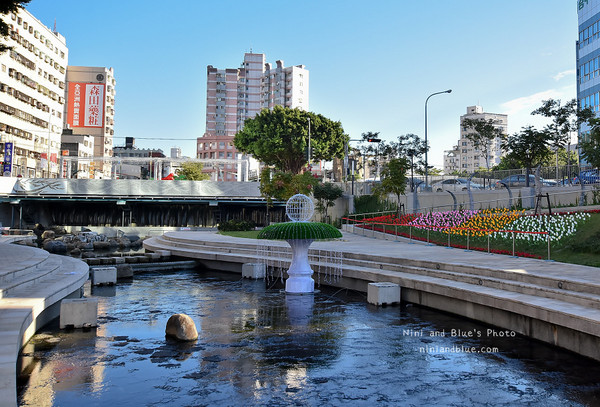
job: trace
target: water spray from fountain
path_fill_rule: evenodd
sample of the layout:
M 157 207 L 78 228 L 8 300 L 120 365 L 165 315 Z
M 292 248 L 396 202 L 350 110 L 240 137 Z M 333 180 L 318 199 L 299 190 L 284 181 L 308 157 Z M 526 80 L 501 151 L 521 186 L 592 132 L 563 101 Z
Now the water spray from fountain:
M 285 240 L 290 245 L 292 252 L 292 258 L 288 273 L 285 291 L 292 294 L 306 294 L 314 292 L 314 281 L 312 277 L 313 272 L 309 262 L 309 248 L 314 240 L 329 240 L 342 238 L 341 232 L 331 225 L 323 223 L 309 221 L 314 213 L 314 204 L 308 196 L 302 194 L 298 194 L 291 197 L 286 203 L 286 213 L 291 222 L 274 224 L 266 227 L 259 234 L 258 239 Z M 337 260 L 327 269 L 341 268 L 341 256 L 332 254 L 328 256 Z M 339 273 L 331 273 L 327 274 L 326 282 L 339 277 Z M 321 260 L 319 259 L 319 268 L 321 268 Z

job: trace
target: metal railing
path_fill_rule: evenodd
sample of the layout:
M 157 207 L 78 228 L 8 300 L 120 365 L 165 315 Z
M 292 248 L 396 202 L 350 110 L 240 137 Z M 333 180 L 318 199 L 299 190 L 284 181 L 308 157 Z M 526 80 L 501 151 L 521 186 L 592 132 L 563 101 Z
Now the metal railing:
M 502 253 L 499 251 L 491 250 L 490 239 L 492 233 L 506 233 L 512 235 L 512 256 L 515 257 L 516 253 L 516 237 L 518 234 L 527 235 L 545 235 L 547 243 L 547 260 L 551 260 L 551 240 L 549 231 L 541 231 L 537 232 L 516 230 L 467 228 L 463 227 L 426 225 L 409 223 L 397 224 L 393 224 L 381 222 L 371 222 L 362 220 L 360 221 L 354 221 L 352 234 L 356 233 L 355 228 L 357 226 L 363 230 L 363 236 L 366 236 L 366 230 L 372 230 L 372 237 L 376 238 L 375 232 L 387 234 L 394 234 L 397 238 L 404 235 L 398 232 L 398 227 L 404 227 L 409 229 L 408 237 L 410 242 L 414 240 L 424 240 L 427 244 L 431 244 L 430 231 L 439 231 L 447 234 L 448 238 L 446 246 L 449 248 L 458 246 L 453 246 L 451 242 L 451 235 L 460 232 L 466 232 L 466 250 L 471 250 L 470 243 L 471 233 L 482 233 L 486 235 L 487 239 L 487 250 L 480 250 L 488 253 Z M 422 239 L 413 235 L 413 228 L 419 230 L 427 230 L 426 238 Z M 394 228 L 393 232 L 386 229 L 392 225 Z M 383 226 L 380 230 L 375 229 L 377 225 Z M 343 218 L 343 220 L 353 221 L 352 219 L 347 218 Z M 370 225 L 370 229 L 366 228 Z

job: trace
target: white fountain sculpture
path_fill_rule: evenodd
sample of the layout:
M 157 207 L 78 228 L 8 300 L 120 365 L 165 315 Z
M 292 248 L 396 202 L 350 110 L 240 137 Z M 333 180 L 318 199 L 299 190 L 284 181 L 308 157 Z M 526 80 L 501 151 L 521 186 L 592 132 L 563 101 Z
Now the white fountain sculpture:
M 342 237 L 341 233 L 334 227 L 328 224 L 313 222 L 309 222 L 314 213 L 314 206 L 312 201 L 308 196 L 301 194 L 296 194 L 287 201 L 286 208 L 286 213 L 292 222 L 275 224 L 267 227 L 259 234 L 259 239 L 271 239 L 286 240 L 292 249 L 292 260 L 289 268 L 285 291 L 291 294 L 308 294 L 314 292 L 313 271 L 308 260 L 308 250 L 314 240 L 323 240 L 334 239 Z

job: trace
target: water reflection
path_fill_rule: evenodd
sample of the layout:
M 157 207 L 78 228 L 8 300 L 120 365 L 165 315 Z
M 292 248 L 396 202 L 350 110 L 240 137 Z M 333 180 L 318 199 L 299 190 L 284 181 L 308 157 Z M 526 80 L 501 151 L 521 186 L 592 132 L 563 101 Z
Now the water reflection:
M 19 387 L 19 402 L 21 406 L 140 405 L 317 405 L 430 405 L 522 404 L 551 406 L 574 405 L 599 405 L 600 364 L 521 337 L 495 337 L 484 334 L 480 337 L 451 336 L 452 330 L 487 332 L 488 327 L 418 307 L 395 307 L 379 308 L 367 305 L 363 295 L 346 291 L 334 291 L 323 287 L 315 296 L 290 296 L 259 281 L 241 280 L 238 275 L 189 272 L 140 274 L 129 284 L 116 286 L 116 296 L 99 296 L 99 326 L 97 330 L 64 332 L 52 328 L 34 338 L 24 351 L 22 360 L 31 375 Z M 166 322 L 171 315 L 179 312 L 188 314 L 194 319 L 200 334 L 197 342 L 183 344 L 168 340 L 164 334 Z M 439 350 L 452 347 L 489 347 L 497 350 L 489 353 L 446 352 Z M 87 296 L 100 294 L 87 286 Z

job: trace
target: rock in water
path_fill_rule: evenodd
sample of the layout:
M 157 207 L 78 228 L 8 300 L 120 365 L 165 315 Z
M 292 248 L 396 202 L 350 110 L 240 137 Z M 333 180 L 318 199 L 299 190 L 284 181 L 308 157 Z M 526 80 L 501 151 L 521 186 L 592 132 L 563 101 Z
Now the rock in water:
M 55 241 L 49 240 L 45 242 L 44 241 L 43 247 L 45 250 L 51 253 L 56 254 L 66 254 L 67 252 L 67 248 L 66 244 L 61 241 Z
M 184 314 L 173 314 L 169 319 L 167 323 L 165 332 L 167 336 L 173 337 L 181 341 L 192 341 L 198 339 L 198 333 L 195 325 L 192 319 L 188 315 Z

